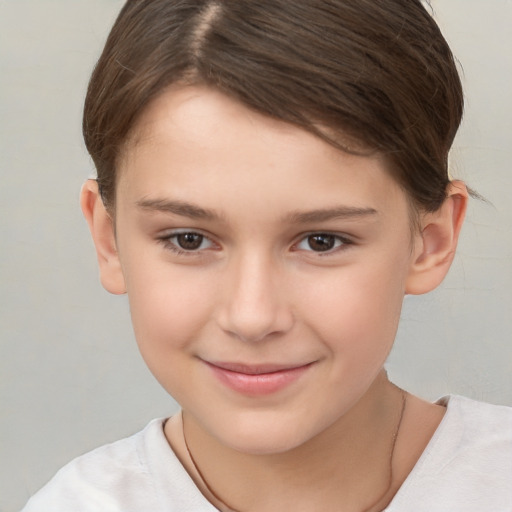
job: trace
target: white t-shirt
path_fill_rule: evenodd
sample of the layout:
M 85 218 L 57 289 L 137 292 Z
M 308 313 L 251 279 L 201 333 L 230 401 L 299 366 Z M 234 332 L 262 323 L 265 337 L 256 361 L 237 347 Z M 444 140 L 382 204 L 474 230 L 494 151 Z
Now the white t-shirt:
M 438 403 L 448 406 L 446 414 L 416 465 L 385 512 L 512 512 L 512 408 L 481 403 L 457 395 L 441 399 Z M 216 512 L 216 508 L 205 499 L 171 449 L 163 433 L 163 419 L 151 421 L 144 430 L 130 437 L 97 449 L 74 460 L 59 471 L 51 481 L 29 500 L 22 512 Z

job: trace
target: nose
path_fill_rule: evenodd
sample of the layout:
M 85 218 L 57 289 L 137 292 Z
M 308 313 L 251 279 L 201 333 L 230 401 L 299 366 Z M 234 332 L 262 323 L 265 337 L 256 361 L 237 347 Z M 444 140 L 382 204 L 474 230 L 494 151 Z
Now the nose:
M 293 314 L 283 281 L 283 273 L 272 260 L 255 254 L 242 257 L 230 263 L 225 275 L 222 296 L 218 314 L 218 324 L 223 330 L 245 342 L 256 342 L 264 340 L 273 335 L 283 334 L 290 330 L 293 324 Z

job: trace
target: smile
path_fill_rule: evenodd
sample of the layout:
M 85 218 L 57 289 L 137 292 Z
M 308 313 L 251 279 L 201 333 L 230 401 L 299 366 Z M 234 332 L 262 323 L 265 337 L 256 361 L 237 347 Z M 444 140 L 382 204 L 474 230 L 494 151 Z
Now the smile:
M 289 366 L 267 364 L 263 365 L 248 365 L 236 363 L 214 362 L 204 362 L 210 368 L 216 378 L 223 384 L 229 388 L 239 393 L 252 396 L 260 396 L 275 393 L 285 388 L 296 381 L 310 369 L 313 363 Z

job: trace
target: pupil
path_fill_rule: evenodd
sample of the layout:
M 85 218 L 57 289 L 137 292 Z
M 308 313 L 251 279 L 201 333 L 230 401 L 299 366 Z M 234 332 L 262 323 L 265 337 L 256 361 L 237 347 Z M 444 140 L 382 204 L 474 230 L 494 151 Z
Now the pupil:
M 308 243 L 311 249 L 321 252 L 330 250 L 334 247 L 335 243 L 335 237 L 332 235 L 322 234 L 317 235 L 312 235 L 308 237 Z
M 177 236 L 177 241 L 180 247 L 187 250 L 194 250 L 198 249 L 201 245 L 203 240 L 203 236 L 198 234 L 192 233 L 184 233 Z

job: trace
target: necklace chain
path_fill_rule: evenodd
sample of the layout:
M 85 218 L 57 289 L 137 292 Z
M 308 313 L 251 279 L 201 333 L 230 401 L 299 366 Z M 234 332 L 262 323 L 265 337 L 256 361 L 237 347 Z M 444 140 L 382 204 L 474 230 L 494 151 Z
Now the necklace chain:
M 362 512 L 369 512 L 387 495 L 393 484 L 393 463 L 395 448 L 398 436 L 402 422 L 405 410 L 406 404 L 406 400 L 407 396 L 405 391 L 397 386 L 394 386 L 400 391 L 401 397 L 401 402 L 400 413 L 397 424 L 394 430 L 392 438 L 389 461 L 389 471 L 388 484 L 385 490 L 379 497 L 376 501 L 373 502 L 371 506 L 365 508 Z
M 363 512 L 370 512 L 388 493 L 393 484 L 393 461 L 396 444 L 406 406 L 406 393 L 403 389 L 396 387 L 400 390 L 401 396 L 401 401 L 400 414 L 392 436 L 389 463 L 389 473 L 388 484 L 385 490 L 373 504 L 362 511 Z M 182 427 L 183 439 L 186 450 L 190 460 L 201 481 L 210 494 L 229 512 L 242 512 L 232 508 L 228 505 L 217 495 L 208 483 L 195 461 L 188 444 L 185 433 L 183 413 L 182 416 Z

